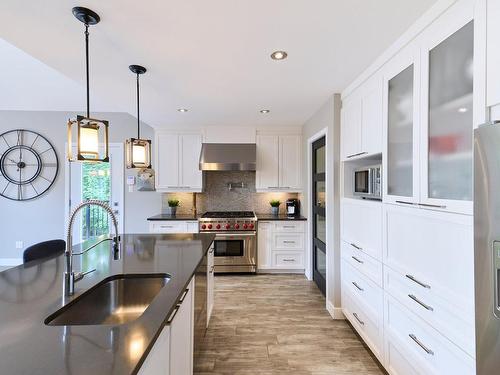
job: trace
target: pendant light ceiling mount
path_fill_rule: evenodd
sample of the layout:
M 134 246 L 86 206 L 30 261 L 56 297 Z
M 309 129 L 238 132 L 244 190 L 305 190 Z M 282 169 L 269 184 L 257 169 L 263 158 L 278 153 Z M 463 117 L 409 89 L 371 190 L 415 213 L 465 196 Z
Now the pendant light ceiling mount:
M 83 7 L 74 7 L 72 10 L 73 15 L 81 22 L 85 24 L 86 25 L 95 25 L 100 22 L 100 16 L 95 12 L 87 8 Z
M 129 68 L 132 72 L 138 75 L 139 75 L 143 74 L 147 72 L 147 69 L 145 67 L 138 65 L 130 65 Z

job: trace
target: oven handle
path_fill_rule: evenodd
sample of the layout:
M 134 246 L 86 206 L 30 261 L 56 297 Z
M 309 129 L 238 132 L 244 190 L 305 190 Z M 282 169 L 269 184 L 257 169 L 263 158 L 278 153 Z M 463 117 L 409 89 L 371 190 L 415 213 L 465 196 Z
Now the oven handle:
M 256 232 L 234 233 L 235 234 L 233 234 L 225 232 L 210 232 L 216 235 L 216 240 L 218 240 L 231 237 L 231 238 L 240 237 L 254 237 L 256 236 Z M 199 232 L 202 233 L 208 233 L 206 232 Z

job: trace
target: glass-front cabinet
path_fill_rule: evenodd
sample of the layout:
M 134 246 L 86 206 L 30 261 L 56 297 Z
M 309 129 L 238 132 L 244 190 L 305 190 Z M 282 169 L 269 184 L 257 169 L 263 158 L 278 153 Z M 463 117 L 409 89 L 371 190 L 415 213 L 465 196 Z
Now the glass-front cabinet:
M 473 169 L 474 89 L 474 23 L 471 12 L 464 12 L 462 19 L 444 20 L 430 27 L 420 37 L 414 49 L 403 51 L 388 63 L 384 75 L 384 98 L 385 150 L 383 166 L 384 198 L 386 202 L 468 214 L 472 213 L 473 187 Z

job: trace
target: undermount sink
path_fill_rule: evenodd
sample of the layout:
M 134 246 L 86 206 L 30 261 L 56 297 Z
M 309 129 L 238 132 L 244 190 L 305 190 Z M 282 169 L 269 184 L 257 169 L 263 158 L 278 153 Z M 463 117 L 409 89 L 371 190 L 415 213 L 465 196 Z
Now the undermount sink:
M 118 325 L 133 321 L 140 317 L 163 287 L 169 282 L 170 276 L 166 274 L 155 274 L 151 275 L 117 275 L 105 279 L 47 318 L 45 324 L 54 326 L 69 325 Z

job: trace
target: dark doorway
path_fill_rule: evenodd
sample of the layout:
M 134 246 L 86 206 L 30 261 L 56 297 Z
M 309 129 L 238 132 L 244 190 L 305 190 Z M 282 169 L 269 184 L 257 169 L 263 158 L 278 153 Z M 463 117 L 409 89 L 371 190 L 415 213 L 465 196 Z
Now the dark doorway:
M 313 236 L 312 240 L 313 258 L 313 279 L 323 294 L 326 295 L 326 191 L 325 187 L 326 175 L 326 157 L 325 136 L 312 143 L 312 210 Z

